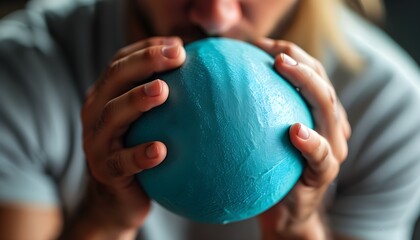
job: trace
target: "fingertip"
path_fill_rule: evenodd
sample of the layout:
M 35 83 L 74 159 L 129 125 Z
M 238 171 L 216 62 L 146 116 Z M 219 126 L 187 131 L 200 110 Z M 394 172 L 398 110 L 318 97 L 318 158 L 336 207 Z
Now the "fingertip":
M 282 60 L 280 55 L 276 55 L 278 56 L 275 56 L 274 62 L 274 66 L 277 70 L 281 69 L 282 65 Z
M 309 128 L 301 123 L 294 123 L 290 128 L 289 133 L 291 137 L 301 139 L 299 140 L 305 141 L 309 140 L 311 133 L 309 132 L 311 132 Z
M 167 153 L 167 149 L 165 145 L 161 142 L 156 141 L 148 144 L 145 148 L 145 156 L 146 156 L 148 160 L 144 167 L 144 169 L 146 169 L 154 167 L 160 164 L 165 158 Z
M 315 147 L 317 140 L 316 136 L 316 132 L 308 127 L 301 123 L 296 123 L 290 127 L 289 134 L 290 139 L 292 143 L 297 149 L 303 153 L 306 153 L 311 151 L 309 150 Z
M 289 132 L 290 136 L 296 135 L 296 134 L 299 129 L 301 124 L 300 123 L 296 123 L 292 125 L 291 125 L 289 129 Z
M 298 62 L 293 58 L 287 54 L 282 52 L 283 53 L 278 54 L 275 59 L 275 65 L 278 67 L 286 66 L 290 67 L 297 66 L 298 64 Z
M 178 40 L 181 45 L 185 44 L 184 43 L 183 39 L 181 37 L 177 36 L 173 36 L 174 38 Z
M 277 72 L 284 74 L 288 76 L 288 70 L 287 65 L 284 64 L 281 54 L 277 54 L 279 55 L 275 56 L 274 64 L 274 68 L 278 71 Z
M 152 99 L 152 101 L 157 102 L 157 105 L 163 104 L 167 99 L 169 95 L 169 87 L 165 81 L 160 79 L 156 79 L 143 85 L 143 95 Z
M 345 121 L 344 126 L 344 133 L 346 140 L 349 140 L 351 136 L 352 132 L 352 130 L 349 122 L 347 121 Z
M 157 158 L 159 155 L 159 150 L 156 145 L 157 144 L 152 143 L 148 145 L 145 149 L 145 154 L 147 158 L 152 159 Z
M 163 92 L 162 96 L 163 100 L 162 98 L 162 104 L 166 102 L 168 100 L 169 96 L 169 88 L 167 84 L 163 81 L 162 80 L 163 84 L 163 89 L 162 93 Z
M 158 81 L 161 86 L 162 90 L 161 91 L 161 95 L 165 97 L 166 98 L 168 97 L 169 93 L 169 87 L 167 83 L 165 83 L 167 82 L 161 79 L 156 79 L 156 81 Z
M 149 97 L 154 97 L 158 96 L 162 94 L 163 86 L 162 81 L 161 81 L 158 79 L 145 84 L 143 90 L 144 88 L 144 94 Z
M 310 132 L 309 128 L 302 124 L 299 124 L 296 135 L 297 135 L 297 137 L 304 141 L 308 140 L 310 137 Z
M 180 52 L 179 59 L 181 60 L 181 64 L 183 64 L 185 62 L 186 58 L 186 51 L 184 46 L 183 45 L 182 43 L 180 46 Z
M 184 44 L 179 44 L 177 43 L 173 45 L 163 45 L 161 49 L 162 55 L 169 65 L 167 66 L 171 66 L 168 68 L 171 69 L 179 67 L 185 62 L 186 58 L 186 51 L 183 45 Z
M 177 59 L 180 55 L 180 48 L 179 44 L 175 44 L 173 45 L 164 45 L 161 50 L 163 56 L 169 59 Z
M 161 158 L 162 160 L 166 157 L 167 153 L 167 149 L 165 144 L 159 141 L 158 141 L 154 142 L 154 143 L 158 151 L 158 158 Z

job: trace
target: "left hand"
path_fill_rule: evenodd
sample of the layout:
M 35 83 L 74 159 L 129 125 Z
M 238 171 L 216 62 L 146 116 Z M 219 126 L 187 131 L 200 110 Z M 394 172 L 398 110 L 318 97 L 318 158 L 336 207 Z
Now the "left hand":
M 347 141 L 351 134 L 350 126 L 344 109 L 338 99 L 334 89 L 323 67 L 320 62 L 292 43 L 286 41 L 266 39 L 260 39 L 253 43 L 275 57 L 275 68 L 280 73 L 293 85 L 298 89 L 309 105 L 315 122 L 315 131 L 299 123 L 292 125 L 289 131 L 290 141 L 301 153 L 306 160 L 306 166 L 300 179 L 287 197 L 270 209 L 259 216 L 259 221 L 264 239 L 305 239 L 309 238 L 318 239 L 326 238 L 327 232 L 321 221 L 322 209 L 322 202 L 329 185 L 333 182 L 337 175 L 341 164 L 347 156 Z

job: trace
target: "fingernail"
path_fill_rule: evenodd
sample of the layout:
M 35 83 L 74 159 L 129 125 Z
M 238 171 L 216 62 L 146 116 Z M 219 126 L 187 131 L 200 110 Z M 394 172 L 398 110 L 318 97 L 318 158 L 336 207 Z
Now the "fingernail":
M 297 136 L 302 139 L 305 140 L 309 139 L 309 135 L 310 135 L 309 131 L 307 127 L 301 124 L 300 125 L 299 129 L 297 135 Z
M 164 57 L 165 55 L 165 57 L 174 59 L 174 58 L 178 57 L 179 53 L 179 46 L 177 45 L 173 45 L 171 46 L 164 46 L 162 49 L 162 53 Z
M 151 159 L 158 157 L 159 154 L 158 151 L 156 144 L 153 143 L 146 147 L 146 148 L 145 152 L 147 157 Z
M 285 53 L 281 53 L 281 58 L 284 63 L 288 65 L 295 66 L 299 63 L 298 62 L 286 54 Z
M 162 91 L 162 84 L 160 80 L 156 80 L 145 84 L 144 88 L 144 92 L 146 96 L 153 97 L 160 95 Z

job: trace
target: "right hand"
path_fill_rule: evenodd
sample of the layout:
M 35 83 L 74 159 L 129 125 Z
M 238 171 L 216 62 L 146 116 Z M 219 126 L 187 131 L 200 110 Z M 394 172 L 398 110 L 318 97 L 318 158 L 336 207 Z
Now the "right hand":
M 90 180 L 87 198 L 85 200 L 85 210 L 91 221 L 99 227 L 114 233 L 135 230 L 143 224 L 150 207 L 150 200 L 136 182 L 134 175 L 145 169 L 154 167 L 162 162 L 166 155 L 166 148 L 164 144 L 158 141 L 145 143 L 126 149 L 123 144 L 123 137 L 132 122 L 139 118 L 143 113 L 166 102 L 169 92 L 168 86 L 163 80 L 154 80 L 148 83 L 144 84 L 154 73 L 165 71 L 179 67 L 185 62 L 186 54 L 182 42 L 178 37 L 154 37 L 136 43 L 120 50 L 105 73 L 90 90 L 82 110 L 83 136 L 83 146 L 90 174 Z

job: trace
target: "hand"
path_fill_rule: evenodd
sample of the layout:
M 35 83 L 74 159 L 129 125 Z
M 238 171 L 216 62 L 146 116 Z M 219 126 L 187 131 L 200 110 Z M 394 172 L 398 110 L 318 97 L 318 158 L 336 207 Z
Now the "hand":
M 345 111 L 338 99 L 334 89 L 322 65 L 315 59 L 294 44 L 284 41 L 276 41 L 269 39 L 261 39 L 253 43 L 275 57 L 275 68 L 298 89 L 308 103 L 315 121 L 315 131 L 298 123 L 291 126 L 289 133 L 291 142 L 301 153 L 306 160 L 306 166 L 300 179 L 286 198 L 264 213 L 259 216 L 260 224 L 264 239 L 305 239 L 309 238 L 318 239 L 326 238 L 327 234 L 321 220 L 321 204 L 328 186 L 333 182 L 337 175 L 341 164 L 347 156 L 347 141 L 350 136 L 351 132 Z
M 82 111 L 83 133 L 83 145 L 91 177 L 86 206 L 87 215 L 91 218 L 91 223 L 95 223 L 99 227 L 115 234 L 135 230 L 143 224 L 150 207 L 150 201 L 135 180 L 134 175 L 145 169 L 154 167 L 162 162 L 166 155 L 166 146 L 161 142 L 149 142 L 127 149 L 123 145 L 123 136 L 133 121 L 137 119 L 145 112 L 165 102 L 168 96 L 169 90 L 167 84 L 161 80 L 157 80 L 141 85 L 155 73 L 177 68 L 184 63 L 186 55 L 182 42 L 179 38 L 154 37 L 134 44 L 119 51 L 103 77 L 90 89 Z

